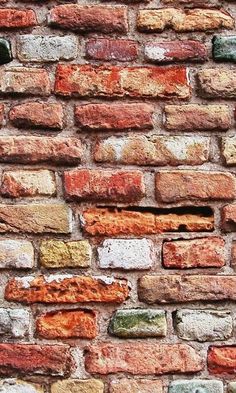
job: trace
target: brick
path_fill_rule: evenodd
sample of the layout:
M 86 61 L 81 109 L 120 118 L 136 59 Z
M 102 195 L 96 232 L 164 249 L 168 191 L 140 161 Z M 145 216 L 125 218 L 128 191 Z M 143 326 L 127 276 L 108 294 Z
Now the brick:
M 97 131 L 105 130 L 106 131 L 127 130 L 131 129 L 136 130 L 141 130 L 153 128 L 152 116 L 154 108 L 150 105 L 144 103 L 140 104 L 137 103 L 133 104 L 92 104 L 80 105 L 75 107 L 75 117 L 76 123 L 80 129 L 84 130 Z
M 224 249 L 225 243 L 223 238 L 217 237 L 207 237 L 205 238 L 196 239 L 190 240 L 184 240 L 170 241 L 164 242 L 162 250 L 163 263 L 164 267 L 169 268 L 175 269 L 198 268 L 218 267 L 219 268 L 224 266 L 226 262 L 225 250 Z
M 70 371 L 72 367 L 72 362 L 68 346 L 64 345 L 47 345 L 4 343 L 0 343 L 0 371 L 1 375 L 7 375 L 12 376 L 12 373 L 30 374 L 51 375 L 60 376 L 67 375 Z
M 93 151 L 95 162 L 116 163 L 127 165 L 169 165 L 173 166 L 182 165 L 199 165 L 207 161 L 209 157 L 209 138 L 198 136 L 160 136 L 154 135 L 150 136 L 140 135 L 136 136 L 126 137 L 116 137 L 112 136 L 105 139 L 98 140 Z
M 187 393 L 198 392 L 202 391 L 205 393 L 223 393 L 224 389 L 223 382 L 216 380 L 201 380 L 195 379 L 197 380 L 180 380 L 171 382 L 169 386 L 169 393 Z
M 236 137 L 234 136 L 230 136 L 222 139 L 222 155 L 225 161 L 226 165 L 235 165 L 236 163 Z
M 191 61 L 192 62 L 202 62 L 207 60 L 207 51 L 206 46 L 199 41 L 187 40 L 180 41 L 176 40 L 177 41 L 153 42 L 149 42 L 145 44 L 144 51 L 145 56 L 147 60 L 158 63 L 179 62 Z
M 140 200 L 145 194 L 145 189 L 142 172 L 136 171 L 123 171 L 88 169 L 76 169 L 74 170 L 64 172 L 63 179 L 66 198 L 70 200 L 92 200 L 105 201 L 130 202 Z
M 96 337 L 98 333 L 96 323 L 96 315 L 93 311 L 89 310 L 88 311 L 84 310 L 63 310 L 59 311 L 55 311 L 49 312 L 39 317 L 36 322 L 36 326 L 37 334 L 41 337 L 48 339 L 64 338 L 84 338 L 91 339 Z
M 19 269 L 34 268 L 34 250 L 33 246 L 31 242 L 26 240 L 2 239 L 0 242 L 0 268 L 4 269 L 8 268 Z
M 10 279 L 6 287 L 5 298 L 8 300 L 26 303 L 67 303 L 88 302 L 121 303 L 127 298 L 129 293 L 128 284 L 126 280 L 116 280 L 111 277 L 101 277 L 75 276 L 67 274 L 61 275 L 42 276 L 34 277 L 32 276 Z
M 165 106 L 165 126 L 168 130 L 181 131 L 214 130 L 221 131 L 228 130 L 231 126 L 231 119 L 232 115 L 230 109 L 227 105 L 208 105 L 190 104 L 188 105 L 169 105 Z
M 3 38 L 0 38 L 0 65 L 10 63 L 13 59 L 11 47 L 11 45 L 10 41 Z
M 165 312 L 161 310 L 143 309 L 127 309 L 123 310 L 117 310 L 114 315 L 113 315 L 109 325 L 109 334 L 122 338 L 128 338 L 161 337 L 166 336 L 167 332 L 167 325 L 165 316 Z
M 197 80 L 199 89 L 198 88 L 198 93 L 201 97 L 212 98 L 236 98 L 236 71 L 227 69 L 227 70 L 216 68 L 213 69 L 205 69 L 198 72 Z
M 150 304 L 155 303 L 159 304 L 197 301 L 214 301 L 229 300 L 231 301 L 236 300 L 236 291 L 235 286 L 236 280 L 236 276 L 216 275 L 171 275 L 154 276 L 148 275 L 142 277 L 139 282 L 139 296 L 140 300 Z
M 17 39 L 17 52 L 19 60 L 23 62 L 52 62 L 62 60 L 71 60 L 76 58 L 78 49 L 77 44 L 77 38 L 72 36 L 47 36 L 33 35 L 27 34 L 29 35 L 20 35 Z
M 51 393 L 63 393 L 67 392 L 68 393 L 103 393 L 104 391 L 104 385 L 102 381 L 97 379 L 80 380 L 78 379 L 69 379 L 67 380 L 63 380 L 55 382 L 51 385 Z
M 41 265 L 49 269 L 54 268 L 61 268 L 65 267 L 82 268 L 89 267 L 91 263 L 92 251 L 89 243 L 87 240 L 73 241 L 66 242 L 61 240 L 51 239 L 53 240 L 45 240 L 41 242 L 40 249 L 40 261 Z
M 51 89 L 50 82 L 48 72 L 44 69 L 37 68 L 15 67 L 5 69 L 0 70 L 0 93 L 13 94 L 32 95 L 41 96 L 49 96 Z
M 190 97 L 190 89 L 186 67 L 159 68 L 151 67 L 129 67 L 107 66 L 79 65 L 65 65 L 61 64 L 57 66 L 55 88 L 55 93 L 64 96 L 87 97 L 140 97 L 163 98 L 174 98 L 185 99 Z
M 179 338 L 184 340 L 205 342 L 206 341 L 212 341 L 225 340 L 229 339 L 232 335 L 233 329 L 233 323 L 232 318 L 229 312 L 222 311 L 202 310 L 182 310 L 177 310 L 174 320 L 176 332 Z
M 110 61 L 114 60 L 123 62 L 136 60 L 138 56 L 138 46 L 136 42 L 132 40 L 116 39 L 92 38 L 87 41 L 85 49 L 86 51 L 86 56 L 91 59 L 95 60 Z
M 0 189 L 0 193 L 5 197 L 9 197 L 13 198 L 24 197 L 51 196 L 56 196 L 56 188 L 55 175 L 52 171 L 44 170 L 39 170 L 35 171 L 31 170 L 18 170 L 16 171 L 7 171 L 3 173 L 2 178 L 2 183 Z
M 109 392 L 112 393 L 123 393 L 124 391 L 128 391 L 131 393 L 163 393 L 163 386 L 162 381 L 153 379 L 152 380 L 148 379 L 129 379 L 121 378 L 123 379 L 112 380 L 110 383 L 109 388 Z
M 221 213 L 222 219 L 222 228 L 227 232 L 235 231 L 236 229 L 236 204 L 231 204 L 224 206 L 222 209 L 222 215 Z
M 90 235 L 110 236 L 125 235 L 138 236 L 146 234 L 157 234 L 163 232 L 172 232 L 184 230 L 185 231 L 211 231 L 214 226 L 214 222 L 213 217 L 205 217 L 201 215 L 185 214 L 180 215 L 173 213 L 156 215 L 148 212 L 143 212 L 123 210 L 119 211 L 106 209 L 107 208 L 91 208 L 86 210 L 85 210 L 81 216 L 82 225 L 85 232 Z
M 0 338 L 24 338 L 29 336 L 30 324 L 30 313 L 26 310 L 20 309 L 0 308 Z
M 37 384 L 27 383 L 27 382 L 11 378 L 12 379 L 7 378 L 9 379 L 2 379 L 0 382 L 0 388 L 2 393 L 44 393 L 43 387 Z
M 232 174 L 223 172 L 213 172 L 205 171 L 205 172 L 185 170 L 183 171 L 158 172 L 156 175 L 156 199 L 166 203 L 175 202 L 185 200 L 185 201 L 196 200 L 227 200 L 234 199 L 236 195 L 236 185 L 235 178 Z
M 202 368 L 202 362 L 200 357 L 192 347 L 184 344 L 178 344 L 170 345 L 166 344 L 148 343 L 134 342 L 136 343 L 101 343 L 97 345 L 90 346 L 85 357 L 86 370 L 90 373 L 107 374 L 112 373 L 125 372 L 138 375 L 158 375 L 172 373 L 188 373 L 200 371 Z
M 105 239 L 97 251 L 98 255 L 98 264 L 100 268 L 109 268 L 129 270 L 137 269 L 138 270 L 147 269 L 152 267 L 154 261 L 153 252 L 153 244 L 150 240 L 146 239 Z
M 67 205 L 63 204 L 57 204 L 48 204 L 10 205 L 0 205 L 0 233 L 10 232 L 11 233 L 30 233 L 34 234 L 47 233 L 51 233 L 66 234 L 71 233 L 71 212 Z
M 229 389 L 229 393 L 235 393 L 236 391 L 236 382 L 230 382 L 228 385 Z
M 36 16 L 34 11 L 29 9 L 23 9 L 5 8 L 1 8 L 0 11 L 0 28 L 4 29 L 7 28 L 22 28 L 33 27 L 37 25 L 37 21 Z
M 4 105 L 0 104 L 0 127 L 2 127 L 4 120 L 4 111 L 5 113 L 4 109 Z
M 54 7 L 50 12 L 49 19 L 49 24 L 60 28 L 78 31 L 84 33 L 94 32 L 101 33 L 124 33 L 128 31 L 127 16 L 127 8 L 118 6 L 117 7 L 109 6 L 92 5 L 86 6 L 75 4 L 66 4 Z
M 236 346 L 229 346 L 215 347 L 213 346 L 209 348 L 207 361 L 208 363 L 208 370 L 210 374 L 235 374 L 236 364 Z
M 176 8 L 162 8 L 160 9 L 144 9 L 139 11 L 137 22 L 138 29 L 145 32 L 161 32 L 168 28 L 170 28 L 177 32 L 210 31 L 223 28 L 228 29 L 233 29 L 234 25 L 234 20 L 226 11 L 210 9 L 202 9 L 184 10 Z
M 236 244 L 233 240 L 231 254 L 231 265 L 234 270 L 236 269 Z
M 203 8 L 218 7 L 222 4 L 221 0 L 208 0 L 206 3 L 206 0 L 161 0 L 161 3 L 168 5 L 183 6 L 187 8 L 189 7 L 190 8 L 201 7 Z
M 9 112 L 9 118 L 13 125 L 20 128 L 47 128 L 55 130 L 59 130 L 63 128 L 63 109 L 61 105 L 54 103 L 32 102 L 22 103 L 11 108 Z
M 213 56 L 214 60 L 223 61 L 229 61 L 236 62 L 236 36 L 229 36 L 231 37 L 223 36 L 216 36 L 214 37 L 213 38 Z
M 80 140 L 76 138 L 64 137 L 47 137 L 23 136 L 0 136 L 0 162 L 6 163 L 23 164 L 50 163 L 56 165 L 75 165 L 80 162 L 82 154 L 82 148 Z

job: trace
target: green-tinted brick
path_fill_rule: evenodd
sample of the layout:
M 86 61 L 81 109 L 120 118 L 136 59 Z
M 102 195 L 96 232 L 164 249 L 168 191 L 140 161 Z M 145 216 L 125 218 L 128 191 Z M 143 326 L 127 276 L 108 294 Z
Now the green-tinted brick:
M 213 39 L 213 56 L 214 60 L 227 61 L 229 61 L 236 62 L 236 36 L 228 36 L 221 37 L 216 35 Z
M 221 381 L 215 380 L 180 380 L 172 382 L 169 386 L 169 388 L 168 393 L 223 393 L 224 389 L 223 388 L 223 384 Z
M 118 310 L 113 316 L 110 323 L 109 328 L 109 333 L 116 336 L 121 337 L 127 338 L 144 337 L 157 337 L 166 335 L 167 327 L 166 321 L 165 312 L 161 310 L 143 309 L 131 309 L 129 310 Z
M 229 383 L 229 391 L 228 389 L 229 393 L 236 393 L 236 382 L 233 382 Z
M 3 38 L 0 38 L 0 63 L 1 65 L 4 64 L 11 62 L 13 58 L 12 55 L 10 42 L 7 40 Z

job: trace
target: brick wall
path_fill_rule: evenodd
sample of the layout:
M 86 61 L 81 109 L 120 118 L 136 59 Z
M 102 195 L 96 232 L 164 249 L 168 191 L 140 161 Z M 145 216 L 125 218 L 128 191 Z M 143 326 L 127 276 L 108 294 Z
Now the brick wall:
M 236 2 L 232 0 L 96 0 L 34 1 L 0 0 L 0 161 L 1 169 L 0 192 L 0 292 L 0 392 L 5 393 L 185 393 L 236 393 L 236 343 L 235 339 L 236 301 L 236 147 L 235 124 L 236 76 Z

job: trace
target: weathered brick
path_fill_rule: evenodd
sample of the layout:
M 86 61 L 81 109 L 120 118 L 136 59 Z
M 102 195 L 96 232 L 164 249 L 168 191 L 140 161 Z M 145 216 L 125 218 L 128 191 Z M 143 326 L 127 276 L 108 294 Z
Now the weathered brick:
M 171 303 L 180 302 L 205 301 L 236 300 L 236 276 L 216 275 L 183 275 L 175 275 L 149 276 L 148 275 L 142 277 L 139 282 L 139 299 L 148 303 Z
M 23 128 L 29 127 L 30 128 L 47 128 L 52 129 L 59 130 L 63 128 L 63 109 L 61 105 L 55 103 L 33 102 L 22 103 L 11 108 L 9 112 L 9 119 L 16 127 Z
M 206 172 L 184 170 L 186 171 L 175 171 L 158 172 L 156 175 L 156 199 L 166 203 L 175 202 L 185 200 L 185 201 L 196 200 L 227 200 L 234 199 L 236 195 L 236 179 L 232 174 L 223 172 L 214 172 L 204 171 Z
M 161 3 L 168 5 L 182 6 L 192 8 L 203 7 L 201 8 L 218 7 L 222 4 L 222 1 L 220 0 L 207 0 L 207 3 L 206 0 L 161 0 Z
M 224 389 L 223 382 L 216 380 L 203 380 L 197 379 L 195 380 L 182 380 L 174 381 L 170 383 L 168 392 L 171 393 L 186 393 L 201 392 L 201 391 L 205 393 L 223 393 Z
M 70 36 L 48 36 L 32 35 L 21 35 L 17 37 L 17 52 L 19 60 L 23 62 L 52 62 L 62 60 L 71 60 L 77 57 L 77 41 L 76 37 Z
M 127 379 L 124 378 L 120 379 L 112 380 L 109 385 L 109 392 L 112 393 L 122 393 L 126 391 L 132 393 L 163 393 L 163 386 L 162 381 L 153 379 L 152 380 L 148 379 Z
M 179 269 L 189 268 L 216 267 L 221 267 L 225 265 L 226 259 L 224 247 L 225 243 L 223 238 L 217 237 L 208 237 L 204 238 L 189 240 L 184 240 L 170 241 L 164 242 L 162 250 L 163 263 L 164 267 L 168 268 Z
M 214 374 L 235 374 L 236 364 L 236 346 L 227 346 L 217 347 L 213 346 L 209 348 L 207 362 L 208 360 L 208 369 L 209 373 Z
M 236 244 L 233 240 L 231 254 L 231 265 L 233 269 L 236 269 Z
M 207 50 L 205 45 L 199 41 L 187 40 L 180 41 L 176 40 L 177 41 L 153 42 L 146 43 L 144 48 L 144 52 L 146 59 L 152 62 L 162 63 L 191 61 L 192 62 L 201 62 L 207 60 Z
M 236 229 L 236 204 L 231 204 L 224 206 L 222 209 L 222 226 L 224 230 L 228 232 L 235 231 Z
M 209 138 L 198 136 L 163 136 L 151 135 L 153 136 L 137 135 L 139 136 L 123 137 L 114 137 L 112 136 L 106 139 L 101 139 L 97 141 L 93 152 L 95 161 L 100 162 L 117 163 L 131 165 L 168 165 L 175 166 L 183 164 L 188 165 L 199 165 L 207 161 L 209 157 Z
M 236 163 L 236 137 L 234 136 L 230 136 L 222 139 L 222 154 L 226 164 L 229 165 L 235 165 Z
M 144 9 L 139 11 L 137 22 L 138 29 L 145 32 L 162 32 L 165 28 L 170 28 L 177 32 L 205 31 L 219 29 L 223 28 L 230 29 L 234 28 L 234 20 L 226 11 L 210 9 L 202 9 L 184 10 L 176 8 L 162 8 L 160 9 Z
M 34 267 L 34 250 L 33 246 L 31 242 L 26 240 L 2 239 L 0 242 L 0 268 L 6 269 L 7 268 L 21 269 L 32 268 Z
M 49 196 L 56 196 L 56 190 L 55 175 L 52 171 L 46 170 L 18 170 L 16 171 L 7 171 L 3 173 L 2 178 L 2 183 L 0 189 L 0 193 L 5 197 L 17 198 L 18 197 L 26 197 Z
M 64 204 L 57 204 L 44 204 L 14 205 L 0 205 L 0 233 L 10 232 L 17 233 L 32 233 L 36 234 L 43 233 L 62 233 L 66 234 L 71 232 L 71 212 L 68 206 Z
M 1 69 L 0 74 L 0 93 L 13 94 L 32 95 L 41 96 L 47 96 L 50 94 L 51 90 L 50 82 L 48 72 L 44 69 L 37 68 L 16 67 Z
M 232 334 L 233 330 L 233 323 L 232 318 L 229 312 L 224 311 L 202 310 L 178 310 L 176 314 L 174 319 L 176 331 L 179 338 L 186 340 L 191 340 L 203 342 L 207 341 L 211 341 L 226 340 L 230 338 Z
M 92 200 L 105 201 L 128 202 L 140 200 L 145 194 L 145 188 L 143 180 L 143 174 L 139 171 L 121 171 L 88 169 L 77 169 L 64 172 L 63 180 L 66 198 L 70 200 Z
M 127 96 L 131 97 L 172 98 L 187 99 L 190 95 L 190 89 L 186 67 L 159 68 L 151 67 L 129 67 L 107 66 L 79 65 L 69 65 L 59 64 L 56 72 L 55 93 L 64 96 L 91 97 L 122 97 Z
M 172 344 L 174 345 L 151 343 L 144 343 L 137 342 L 133 343 L 123 343 L 119 344 L 115 343 L 101 343 L 97 345 L 90 346 L 85 357 L 86 370 L 90 373 L 108 374 L 111 373 L 126 372 L 131 374 L 144 375 L 151 374 L 156 375 L 170 373 L 187 373 L 200 371 L 203 367 L 201 358 L 192 347 L 184 344 Z
M 71 393 L 103 393 L 104 391 L 104 385 L 102 381 L 97 379 L 80 380 L 78 379 L 67 379 L 69 380 L 65 380 L 54 382 L 51 386 L 51 393 L 66 393 L 64 392 Z
M 98 333 L 96 323 L 96 315 L 93 311 L 89 310 L 62 310 L 60 311 L 55 311 L 49 312 L 39 317 L 36 322 L 36 329 L 38 335 L 47 339 L 66 338 L 84 338 L 91 339 L 96 337 Z
M 37 21 L 35 13 L 33 10 L 27 9 L 5 8 L 1 8 L 0 11 L 0 27 L 1 29 L 8 28 L 21 28 L 32 27 L 37 25 Z
M 139 270 L 146 269 L 150 268 L 153 264 L 153 245 L 151 241 L 147 239 L 106 239 L 98 249 L 98 263 L 100 268 L 115 268 L 127 270 L 137 269 Z
M 153 126 L 152 115 L 154 108 L 150 105 L 144 103 L 140 104 L 136 103 L 134 104 L 89 104 L 76 106 L 75 111 L 75 116 L 76 124 L 83 130 L 99 131 L 104 130 L 104 131 L 127 130 L 131 129 L 136 130 L 140 130 L 151 129 Z
M 2 393 L 44 393 L 44 388 L 37 384 L 34 384 L 19 380 L 11 378 L 12 379 L 7 378 L 9 379 L 2 379 L 0 382 L 0 388 Z
M 228 385 L 229 389 L 229 393 L 235 393 L 236 391 L 236 382 L 230 382 Z
M 236 62 L 236 36 L 228 36 L 230 37 L 224 36 L 216 36 L 214 37 L 213 38 L 213 56 L 214 60 L 225 61 L 229 61 Z
M 116 39 L 93 38 L 88 40 L 86 44 L 86 56 L 91 59 L 97 60 L 110 61 L 114 60 L 121 61 L 131 61 L 135 60 L 138 56 L 138 46 L 136 42 L 132 40 Z
M 204 69 L 198 72 L 197 80 L 199 89 L 198 90 L 198 94 L 203 97 L 210 98 L 236 98 L 236 71 L 232 69 L 213 68 L 215 69 Z
M 49 23 L 54 26 L 66 29 L 73 30 L 80 32 L 84 32 L 113 33 L 126 33 L 128 28 L 127 17 L 127 8 L 118 6 L 116 7 L 111 6 L 91 5 L 65 4 L 54 7 L 50 12 L 49 19 Z
M 6 287 L 5 296 L 7 300 L 28 303 L 35 303 L 39 302 L 48 303 L 66 303 L 89 302 L 100 302 L 109 303 L 107 302 L 121 303 L 127 298 L 129 293 L 128 284 L 126 280 L 117 280 L 107 277 L 103 277 L 75 276 L 67 274 L 62 275 L 42 276 L 34 277 L 32 276 L 10 279 Z
M 90 266 L 92 253 L 90 245 L 87 240 L 73 241 L 63 242 L 65 241 L 52 239 L 53 240 L 45 240 L 41 243 L 40 248 L 40 261 L 41 265 L 47 268 L 57 268 L 68 267 L 81 268 Z
M 140 212 L 124 210 L 119 211 L 102 208 L 91 208 L 84 211 L 81 217 L 82 224 L 85 232 L 91 235 L 113 236 L 120 235 L 127 235 L 138 236 L 146 234 L 155 234 L 163 232 L 172 232 L 179 231 L 183 228 L 184 231 L 211 231 L 214 227 L 214 220 L 212 216 L 206 216 L 190 214 L 181 214 L 179 215 L 174 213 L 164 214 L 155 214 L 147 212 Z
M 29 336 L 30 322 L 30 313 L 26 310 L 20 309 L 0 308 L 0 338 L 24 338 Z
M 230 128 L 231 124 L 231 117 L 232 117 L 230 109 L 227 105 L 208 105 L 190 104 L 188 105 L 169 105 L 165 106 L 165 127 L 169 130 L 179 131 L 214 130 L 226 130 Z
M 13 59 L 11 47 L 11 42 L 3 38 L 0 38 L 0 64 L 6 64 L 12 61 Z
M 143 309 L 127 309 L 116 311 L 111 320 L 109 326 L 109 333 L 112 335 L 123 338 L 129 338 L 152 337 L 159 337 L 166 336 L 167 332 L 167 325 L 165 316 L 165 312 L 161 310 Z
M 72 367 L 72 360 L 69 351 L 69 347 L 65 345 L 51 345 L 17 344 L 5 343 L 7 344 L 0 343 L 0 373 L 3 375 L 7 375 L 12 376 L 12 373 L 50 375 L 56 375 L 60 376 L 67 375 L 70 371 Z
M 82 148 L 80 140 L 76 138 L 64 137 L 50 137 L 22 136 L 0 136 L 0 162 L 8 163 L 21 164 L 51 163 L 57 165 L 67 164 L 68 165 L 75 165 L 79 163 L 82 155 Z

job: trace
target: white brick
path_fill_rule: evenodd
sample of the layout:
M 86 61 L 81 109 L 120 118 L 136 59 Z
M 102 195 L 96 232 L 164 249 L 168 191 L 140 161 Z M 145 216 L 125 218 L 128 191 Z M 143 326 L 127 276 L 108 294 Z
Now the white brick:
M 24 240 L 17 240 L 8 239 L 4 240 L 0 240 L 0 269 L 11 268 L 18 268 L 16 269 L 25 268 L 30 268 L 34 267 L 34 249 L 32 243 L 28 241 Z
M 182 380 L 174 381 L 170 384 L 168 393 L 224 393 L 223 382 L 216 380 L 200 380 L 194 379 L 196 380 Z
M 28 311 L 27 310 L 19 309 L 10 309 L 0 308 L 0 336 L 9 336 L 13 338 L 22 338 L 28 336 L 29 332 L 30 320 L 30 315 Z M 1 393 L 1 388 L 0 391 Z
M 3 393 L 42 393 L 44 392 L 43 388 L 38 385 L 29 383 L 22 381 L 18 380 L 11 378 L 13 379 L 9 379 L 1 380 L 0 383 L 0 392 Z

